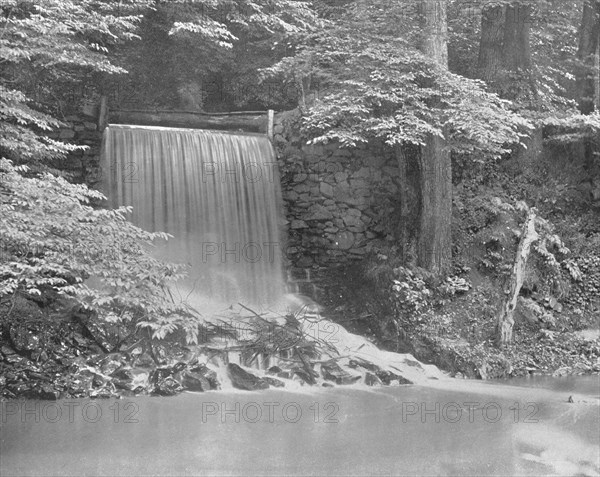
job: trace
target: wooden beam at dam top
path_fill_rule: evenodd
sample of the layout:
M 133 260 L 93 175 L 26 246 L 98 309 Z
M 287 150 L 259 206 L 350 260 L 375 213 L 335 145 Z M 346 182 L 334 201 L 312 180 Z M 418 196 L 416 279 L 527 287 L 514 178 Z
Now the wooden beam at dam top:
M 151 110 L 109 110 L 108 115 L 108 123 L 117 124 L 125 124 L 149 126 L 178 127 L 200 129 L 210 129 L 268 134 L 269 126 L 269 116 L 267 111 L 234 112 L 226 113 L 204 113 L 192 111 Z

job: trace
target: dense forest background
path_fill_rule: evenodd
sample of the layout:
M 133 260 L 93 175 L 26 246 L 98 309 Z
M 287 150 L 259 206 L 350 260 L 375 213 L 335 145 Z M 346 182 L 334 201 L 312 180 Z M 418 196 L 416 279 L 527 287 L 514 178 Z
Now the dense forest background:
M 357 286 L 349 274 L 342 285 L 357 296 L 375 296 L 366 313 L 358 304 L 346 302 L 344 312 L 372 316 L 356 326 L 386 347 L 408 350 L 462 372 L 485 377 L 509 372 L 514 364 L 522 370 L 555 360 L 539 344 L 540 336 L 558 351 L 553 367 L 570 366 L 582 356 L 590 370 L 597 348 L 570 335 L 562 343 L 553 333 L 592 327 L 600 312 L 600 220 L 600 95 L 599 76 L 600 0 L 397 0 L 200 0 L 196 1 L 4 0 L 0 7 L 0 198 L 0 307 L 5 330 L 33 300 L 41 308 L 59 303 L 93 318 L 99 326 L 122 326 L 128 336 L 145 329 L 154 340 L 182 330 L 189 341 L 197 341 L 199 312 L 169 298 L 168 285 L 186 273 L 182 266 L 159 262 L 146 252 L 145 246 L 165 234 L 144 232 L 127 222 L 127 209 L 102 209 L 103 194 L 72 181 L 61 160 L 84 147 L 53 134 L 67 123 L 69 115 L 107 99 L 110 108 L 212 112 L 266 110 L 295 111 L 294 127 L 303 143 L 335 143 L 347 149 L 379 142 L 395 154 L 404 178 L 389 231 L 394 241 L 384 241 L 361 265 Z M 524 247 L 532 253 L 528 263 L 519 264 L 514 255 Z M 91 276 L 102 277 L 104 288 L 89 288 L 84 281 Z M 513 325 L 531 341 L 514 345 Z M 527 243 L 528 223 L 535 229 L 535 241 Z M 517 300 L 524 320 L 514 319 Z

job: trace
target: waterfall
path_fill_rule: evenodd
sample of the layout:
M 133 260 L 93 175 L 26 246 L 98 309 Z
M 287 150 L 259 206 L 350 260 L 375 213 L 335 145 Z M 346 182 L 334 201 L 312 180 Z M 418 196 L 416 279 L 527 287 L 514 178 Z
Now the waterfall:
M 260 310 L 267 309 L 285 293 L 280 232 L 283 218 L 280 185 L 273 148 L 266 136 L 190 129 L 120 125 L 109 125 L 105 131 L 103 149 L 104 189 L 112 207 L 128 205 L 133 207 L 132 223 L 146 230 L 167 232 L 175 237 L 157 247 L 156 257 L 173 262 L 190 264 L 189 280 L 177 285 L 175 292 L 201 312 L 206 312 L 239 302 Z

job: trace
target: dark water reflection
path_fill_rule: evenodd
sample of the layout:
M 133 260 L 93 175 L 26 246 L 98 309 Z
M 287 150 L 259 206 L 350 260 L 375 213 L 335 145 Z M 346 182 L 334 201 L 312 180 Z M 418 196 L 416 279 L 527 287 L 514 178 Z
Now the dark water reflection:
M 534 387 L 467 382 L 437 382 L 431 387 L 420 386 L 372 389 L 309 389 L 305 391 L 227 392 L 182 395 L 171 398 L 140 398 L 116 401 L 61 401 L 53 405 L 43 402 L 28 401 L 21 408 L 3 402 L 0 453 L 0 475 L 393 475 L 598 475 L 600 471 L 599 409 L 597 388 L 590 388 L 588 377 L 569 380 L 549 380 Z M 576 402 L 570 404 L 565 401 L 572 393 Z

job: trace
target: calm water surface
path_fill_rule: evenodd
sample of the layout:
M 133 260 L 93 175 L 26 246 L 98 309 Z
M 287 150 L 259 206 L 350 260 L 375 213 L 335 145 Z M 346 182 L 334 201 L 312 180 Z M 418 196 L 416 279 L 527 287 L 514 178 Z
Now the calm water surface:
M 434 382 L 430 385 L 375 389 L 345 388 L 288 391 L 188 393 L 169 398 L 141 398 L 103 401 L 75 400 L 52 403 L 35 401 L 2 403 L 0 450 L 0 476 L 75 475 L 479 475 L 600 475 L 600 445 L 599 382 L 597 376 L 559 379 L 546 378 L 498 383 L 463 381 Z M 575 402 L 566 403 L 570 395 Z

